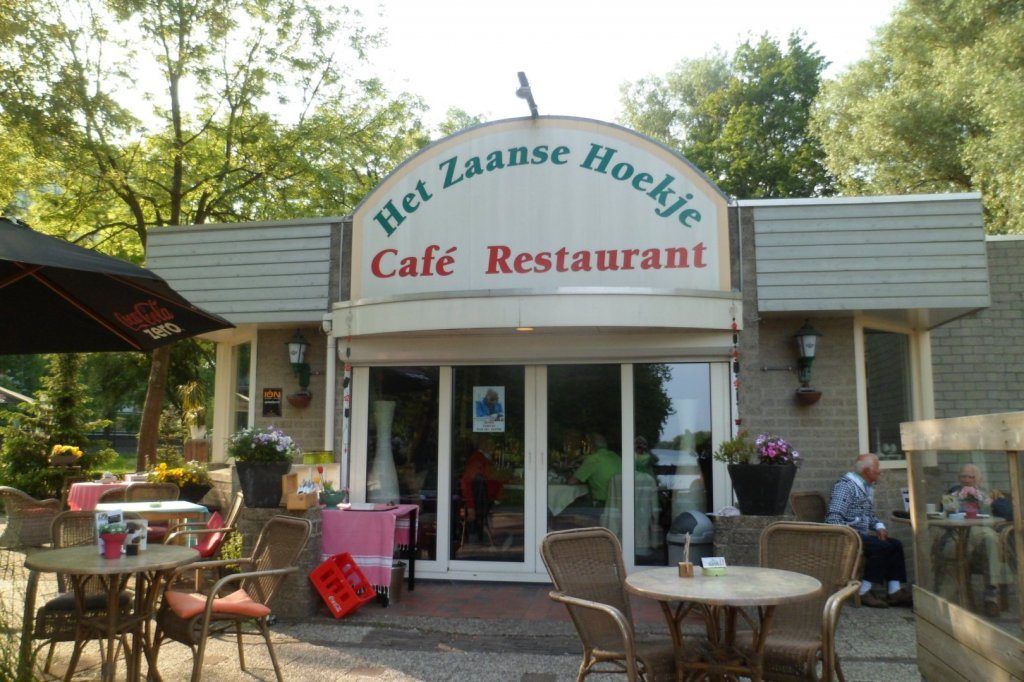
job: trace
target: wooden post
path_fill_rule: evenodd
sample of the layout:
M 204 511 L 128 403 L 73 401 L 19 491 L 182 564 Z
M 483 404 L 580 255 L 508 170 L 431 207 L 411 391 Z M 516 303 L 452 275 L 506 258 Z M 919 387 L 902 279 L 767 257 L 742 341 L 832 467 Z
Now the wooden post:
M 1024 597 L 1024 512 L 1021 507 L 1024 490 L 1022 486 L 1021 462 L 1017 451 L 1006 451 L 1009 467 L 1013 516 L 1013 531 L 1017 568 L 1017 587 L 1019 599 Z M 1022 630 L 1024 630 L 1024 607 L 1019 607 L 1019 614 Z
M 935 586 L 927 582 L 931 573 L 931 559 L 927 533 L 926 498 L 923 465 L 923 452 L 907 450 L 906 455 L 908 466 L 908 482 L 910 498 L 910 504 L 911 522 L 913 530 L 915 555 L 915 570 L 916 584 L 923 587 L 927 585 L 927 589 L 933 590 Z

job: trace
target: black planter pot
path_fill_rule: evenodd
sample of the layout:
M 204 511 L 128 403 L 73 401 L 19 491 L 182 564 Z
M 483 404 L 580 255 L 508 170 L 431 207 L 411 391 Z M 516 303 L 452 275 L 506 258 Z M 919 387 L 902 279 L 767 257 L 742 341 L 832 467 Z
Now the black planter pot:
M 211 485 L 195 484 L 188 484 L 180 487 L 179 499 L 197 504 L 211 489 Z
M 730 464 L 728 469 L 736 496 L 739 509 L 742 514 L 758 516 L 780 515 L 784 514 L 796 472 L 796 465 L 778 465 L 758 464 L 754 465 Z
M 282 493 L 281 477 L 290 472 L 291 462 L 275 462 L 271 463 L 249 462 L 236 462 L 235 466 L 243 495 L 245 506 L 252 508 L 274 508 L 280 505 Z

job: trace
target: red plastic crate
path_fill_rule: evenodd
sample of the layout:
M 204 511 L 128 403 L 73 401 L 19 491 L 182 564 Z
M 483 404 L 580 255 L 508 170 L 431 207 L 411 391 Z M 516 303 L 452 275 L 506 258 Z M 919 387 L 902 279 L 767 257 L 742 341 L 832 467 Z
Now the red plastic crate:
M 336 619 L 358 610 L 362 605 L 376 597 L 375 589 L 367 580 L 349 553 L 340 553 L 330 557 L 310 573 L 309 578 Z

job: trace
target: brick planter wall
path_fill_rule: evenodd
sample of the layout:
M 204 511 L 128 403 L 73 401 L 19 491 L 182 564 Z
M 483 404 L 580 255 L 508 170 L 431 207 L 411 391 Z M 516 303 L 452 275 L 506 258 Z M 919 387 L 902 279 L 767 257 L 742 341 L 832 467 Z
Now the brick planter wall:
M 312 532 L 309 540 L 298 561 L 299 571 L 287 577 L 270 605 L 274 614 L 281 618 L 300 619 L 314 615 L 320 606 L 321 599 L 308 578 L 309 573 L 320 564 L 320 552 L 322 532 L 322 515 L 319 507 L 303 511 L 287 511 L 283 508 L 265 509 L 242 507 L 239 520 L 239 529 L 243 536 L 243 557 L 250 554 L 261 529 L 268 520 L 278 514 L 308 519 L 312 524 Z
M 778 521 L 792 521 L 796 518 L 788 515 L 778 516 L 741 516 L 730 517 L 712 517 L 715 526 L 714 547 L 714 555 L 725 557 L 727 565 L 757 566 L 759 562 L 759 539 L 762 531 L 769 525 Z

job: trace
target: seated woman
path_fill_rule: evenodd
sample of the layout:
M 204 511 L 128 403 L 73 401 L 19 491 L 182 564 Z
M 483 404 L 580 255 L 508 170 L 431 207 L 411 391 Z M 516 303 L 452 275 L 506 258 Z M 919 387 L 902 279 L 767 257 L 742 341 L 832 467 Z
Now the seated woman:
M 983 565 L 983 575 L 985 583 L 983 606 L 985 613 L 990 616 L 998 616 L 1000 612 L 997 586 L 1006 582 L 1005 572 L 999 545 L 998 534 L 994 528 L 985 526 L 970 528 L 969 543 L 966 560 Z M 970 502 L 963 495 L 973 488 L 971 496 L 977 496 L 979 511 L 985 514 L 990 514 L 998 510 L 999 504 L 994 500 L 999 499 L 1006 500 L 998 493 L 992 494 L 983 487 L 980 468 L 973 463 L 964 464 L 958 475 L 958 483 L 950 488 L 948 496 L 959 502 L 959 511 L 963 511 Z M 952 536 L 947 532 L 936 543 L 938 551 L 948 554 L 953 551 Z
M 502 485 L 493 470 L 491 459 L 493 444 L 489 437 L 481 436 L 468 456 L 464 469 L 459 481 L 460 492 L 467 510 L 467 520 L 469 535 L 475 534 L 481 540 L 484 533 L 488 532 L 488 516 L 493 503 L 500 496 Z

